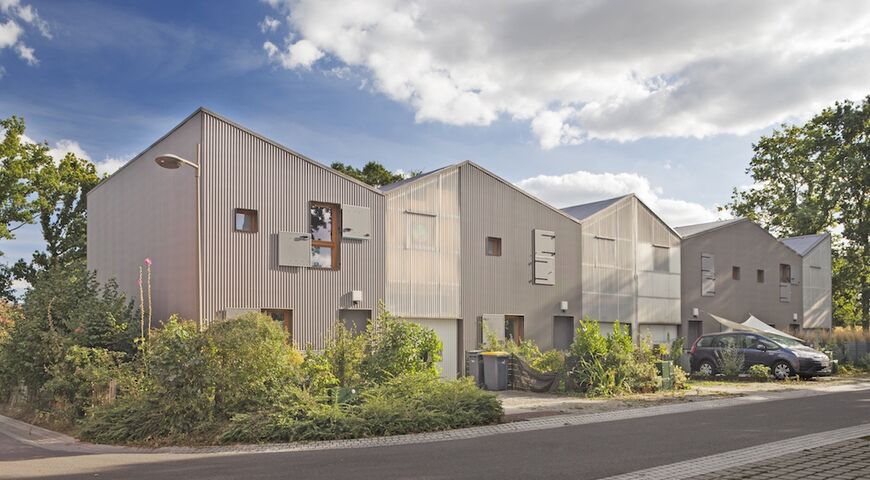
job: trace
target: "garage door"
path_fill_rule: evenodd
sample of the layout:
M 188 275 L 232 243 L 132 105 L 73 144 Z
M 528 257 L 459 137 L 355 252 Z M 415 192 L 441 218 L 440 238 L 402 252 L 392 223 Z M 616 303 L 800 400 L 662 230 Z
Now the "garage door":
M 413 321 L 422 325 L 435 331 L 443 345 L 442 358 L 438 365 L 443 378 L 450 379 L 456 378 L 457 366 L 459 351 L 457 320 L 453 319 L 414 319 Z

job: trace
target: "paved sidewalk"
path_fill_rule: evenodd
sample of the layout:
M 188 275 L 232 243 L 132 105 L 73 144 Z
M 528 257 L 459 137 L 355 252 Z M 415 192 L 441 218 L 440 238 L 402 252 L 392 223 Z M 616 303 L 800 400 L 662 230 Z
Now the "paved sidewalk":
M 852 427 L 802 436 L 765 444 L 610 477 L 604 480 L 691 480 L 752 479 L 769 480 L 806 478 L 813 479 L 849 480 L 870 478 L 870 424 L 863 424 Z M 842 451 L 837 446 L 846 446 Z
M 786 478 L 790 479 L 847 480 L 865 479 L 870 478 L 870 437 L 864 437 L 777 457 L 763 461 L 718 471 L 694 477 L 689 480 L 734 480 L 749 479 L 770 480 Z

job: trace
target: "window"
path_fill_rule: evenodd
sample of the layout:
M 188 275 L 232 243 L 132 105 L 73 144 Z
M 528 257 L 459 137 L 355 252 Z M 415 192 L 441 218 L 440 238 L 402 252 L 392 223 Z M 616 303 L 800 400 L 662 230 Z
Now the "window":
M 702 279 L 701 286 L 701 296 L 715 296 L 715 255 L 708 253 L 701 253 L 701 275 Z
M 741 270 L 739 266 L 732 266 L 732 279 L 735 280 L 739 281 L 740 279 Z
M 261 312 L 269 316 L 278 323 L 288 336 L 292 336 L 292 310 L 282 309 L 263 309 Z
M 311 260 L 311 268 L 331 269 L 337 270 L 339 266 L 339 248 L 338 233 L 340 229 L 340 221 L 337 205 L 324 203 L 312 202 L 310 206 Z
M 501 256 L 502 249 L 501 246 L 501 238 L 495 237 L 486 237 L 486 256 Z
M 791 284 L 791 269 L 790 265 L 786 264 L 780 264 L 780 284 Z
M 406 249 L 413 250 L 436 251 L 436 238 L 435 234 L 436 228 L 436 216 L 422 213 L 406 212 Z
M 657 272 L 670 272 L 670 249 L 667 247 L 653 245 L 653 269 Z
M 234 227 L 235 231 L 254 233 L 258 232 L 258 213 L 256 210 L 244 209 L 235 209 L 234 216 Z
M 764 283 L 765 281 L 765 271 L 762 269 L 758 269 L 757 272 L 757 283 Z

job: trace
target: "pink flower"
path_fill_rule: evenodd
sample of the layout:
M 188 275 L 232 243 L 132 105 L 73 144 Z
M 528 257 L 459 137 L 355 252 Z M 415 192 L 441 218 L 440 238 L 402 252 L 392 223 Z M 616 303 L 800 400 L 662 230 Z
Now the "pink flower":
M 153 263 L 152 262 L 150 258 L 146 258 L 144 261 L 144 264 L 148 266 L 149 266 Z

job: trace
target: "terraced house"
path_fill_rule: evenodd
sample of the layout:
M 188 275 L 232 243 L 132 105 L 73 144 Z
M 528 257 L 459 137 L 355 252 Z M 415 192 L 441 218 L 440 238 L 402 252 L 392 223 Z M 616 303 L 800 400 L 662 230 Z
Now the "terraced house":
M 180 124 L 91 191 L 88 196 L 88 267 L 96 271 L 100 282 L 114 277 L 128 297 L 139 299 L 138 269 L 146 257 L 153 262 L 153 317 L 156 322 L 175 313 L 207 323 L 252 311 L 266 312 L 282 324 L 298 346 L 322 346 L 325 335 L 339 317 L 358 324 L 370 318 L 384 294 L 384 196 L 379 191 L 267 139 L 205 109 L 198 109 Z
M 199 109 L 88 194 L 88 265 L 103 283 L 113 277 L 130 298 L 139 299 L 139 269 L 146 257 L 153 263 L 152 300 L 155 322 L 176 314 L 208 324 L 250 311 L 266 312 L 283 325 L 297 346 L 321 347 L 337 319 L 362 329 L 383 298 L 389 311 L 435 330 L 444 345 L 441 366 L 445 378 L 463 373 L 465 352 L 478 346 L 490 334 L 499 339 L 533 339 L 542 349 L 567 348 L 583 315 L 603 322 L 605 331 L 617 320 L 630 326 L 636 339 L 642 336 L 667 343 L 678 335 L 680 290 L 680 237 L 633 195 L 558 210 L 470 161 L 454 164 L 377 190 L 248 130 L 208 110 Z
M 743 322 L 751 315 L 779 330 L 793 334 L 806 329 L 830 329 L 832 320 L 831 291 L 831 236 L 827 234 L 813 235 L 779 240 L 757 224 L 745 218 L 727 220 L 681 227 L 676 229 L 683 237 L 682 260 L 682 323 L 689 343 L 702 334 L 721 331 L 723 327 L 707 314 L 717 315 L 736 322 Z

